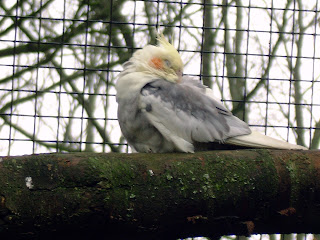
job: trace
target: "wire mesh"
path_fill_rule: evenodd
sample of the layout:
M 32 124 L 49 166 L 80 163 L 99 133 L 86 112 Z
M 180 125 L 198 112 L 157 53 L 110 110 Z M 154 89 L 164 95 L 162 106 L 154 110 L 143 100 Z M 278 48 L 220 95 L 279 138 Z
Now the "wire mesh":
M 121 64 L 128 60 L 134 51 L 148 44 L 155 44 L 156 32 L 161 31 L 171 40 L 180 53 L 185 64 L 184 74 L 193 76 L 212 88 L 214 92 L 235 115 L 244 120 L 252 127 L 270 136 L 307 146 L 314 149 L 319 147 L 320 135 L 320 84 L 318 80 L 320 75 L 319 20 L 319 0 L 306 1 L 290 0 L 194 1 L 88 0 L 84 1 L 70 0 L 5 0 L 0 2 L 0 109 L 0 155 L 17 155 L 34 153 L 86 151 L 107 152 L 125 152 L 130 150 L 122 136 L 117 120 L 117 106 L 114 85 L 117 75 L 121 70 Z

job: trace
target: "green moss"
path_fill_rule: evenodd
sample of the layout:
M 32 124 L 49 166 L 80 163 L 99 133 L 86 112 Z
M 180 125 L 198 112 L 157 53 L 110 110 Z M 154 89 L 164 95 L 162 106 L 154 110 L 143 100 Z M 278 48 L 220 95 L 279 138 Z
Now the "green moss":
M 300 207 L 301 205 L 301 201 L 306 198 L 307 194 L 305 193 L 306 189 L 312 189 L 312 186 L 315 186 L 314 179 L 317 179 L 316 175 L 316 171 L 310 159 L 306 156 L 299 154 L 293 154 L 290 158 L 286 165 L 288 171 L 290 176 L 291 185 L 290 206 L 296 207 L 300 201 Z
M 173 216 L 182 216 L 182 220 L 190 214 L 208 216 L 224 216 L 241 210 L 241 204 L 245 203 L 248 210 L 256 208 L 262 199 L 270 199 L 277 194 L 278 184 L 277 172 L 269 152 L 265 150 L 255 150 L 253 151 L 220 151 L 191 154 L 131 154 L 127 155 L 119 154 L 73 154 L 67 157 L 63 154 L 57 154 L 54 159 L 49 155 L 41 155 L 26 163 L 21 159 L 6 163 L 9 169 L 20 173 L 24 176 L 32 176 L 36 190 L 45 190 L 40 193 L 46 196 L 34 214 L 42 216 L 59 213 L 68 216 L 81 213 L 88 206 L 97 206 L 102 208 L 110 219 L 122 220 L 134 224 L 138 222 L 157 222 L 165 214 L 169 213 Z M 32 211 L 32 201 L 41 200 L 36 194 L 25 187 L 24 178 L 18 180 L 7 174 L 3 180 L 7 178 L 10 183 L 17 184 L 14 191 L 22 191 L 17 194 L 10 194 L 18 197 L 10 202 L 10 209 L 18 211 L 24 204 L 28 205 L 23 211 Z M 46 201 L 55 201 L 50 208 L 46 207 Z M 4 191 L 5 195 L 10 191 L 9 187 Z M 67 201 L 68 205 L 59 205 Z M 189 213 L 186 209 L 190 209 Z

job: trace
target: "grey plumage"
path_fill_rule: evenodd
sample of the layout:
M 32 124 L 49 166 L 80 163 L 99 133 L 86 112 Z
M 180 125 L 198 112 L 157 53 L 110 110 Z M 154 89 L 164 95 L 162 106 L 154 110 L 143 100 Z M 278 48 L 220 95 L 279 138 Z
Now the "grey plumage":
M 152 106 L 153 111 L 146 114 L 148 119 L 156 118 L 172 132 L 176 132 L 176 134 L 189 142 L 219 141 L 223 142 L 227 138 L 251 133 L 251 131 L 246 123 L 237 118 L 220 103 L 206 95 L 204 89 L 198 87 L 190 81 L 185 81 L 185 76 L 180 84 L 175 84 L 162 79 L 155 80 L 143 87 L 141 91 L 140 101 L 141 107 L 145 104 Z
M 208 89 L 198 81 L 189 77 L 182 77 L 182 62 L 179 55 L 173 47 L 163 39 L 159 39 L 164 46 L 148 46 L 136 52 L 128 62 L 124 64 L 124 69 L 119 76 L 116 84 L 118 108 L 118 117 L 121 130 L 129 145 L 139 152 L 193 152 L 199 150 L 226 148 L 230 146 L 234 148 L 266 148 L 289 149 L 307 149 L 303 147 L 271 138 L 259 133 L 252 131 L 246 123 L 236 117 L 217 100 L 208 93 Z
M 212 148 L 216 149 L 218 145 L 233 137 L 250 134 L 251 130 L 247 124 L 236 117 L 219 102 L 214 99 L 207 96 L 205 92 L 205 87 L 196 81 L 185 76 L 180 84 L 175 84 L 162 79 L 156 79 L 148 83 L 141 88 L 140 92 L 130 98 L 124 99 L 118 96 L 118 116 L 121 129 L 129 144 L 138 152 L 172 152 L 176 151 L 187 152 L 194 152 L 194 146 L 200 146 L 204 151 L 204 143 L 208 143 L 216 142 L 216 145 L 209 144 L 205 148 Z
M 248 125 L 236 117 L 218 101 L 206 95 L 204 86 L 197 81 L 185 76 L 180 84 L 175 84 L 162 79 L 156 79 L 144 85 L 137 94 L 127 98 L 117 97 L 118 104 L 118 116 L 121 129 L 130 146 L 139 152 L 193 152 L 199 150 L 222 149 L 236 149 L 240 146 L 255 147 L 267 147 L 262 144 L 255 146 L 248 143 L 244 144 L 237 142 L 235 137 L 245 135 L 249 135 L 251 131 Z M 286 146 L 282 147 L 275 139 L 270 139 L 275 145 L 268 148 L 291 148 L 286 142 L 280 142 Z M 258 144 L 258 138 L 251 139 Z M 269 138 L 260 134 L 257 136 Z M 170 137 L 170 133 L 175 135 Z M 127 88 L 129 92 L 131 88 Z

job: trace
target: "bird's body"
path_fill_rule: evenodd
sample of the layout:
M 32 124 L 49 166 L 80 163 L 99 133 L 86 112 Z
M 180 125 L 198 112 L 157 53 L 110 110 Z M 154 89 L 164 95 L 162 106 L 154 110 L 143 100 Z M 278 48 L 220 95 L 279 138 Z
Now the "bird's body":
M 291 149 L 305 149 L 304 147 L 277 140 L 252 131 L 246 123 L 234 116 L 223 106 L 221 102 L 208 95 L 206 87 L 196 80 L 189 77 L 182 77 L 183 64 L 177 51 L 164 38 L 159 37 L 160 46 L 148 46 L 134 53 L 133 57 L 124 65 L 124 70 L 119 76 L 116 86 L 118 106 L 118 117 L 121 129 L 130 146 L 139 152 L 193 152 L 199 150 L 222 149 L 231 147 L 236 148 L 268 148 Z

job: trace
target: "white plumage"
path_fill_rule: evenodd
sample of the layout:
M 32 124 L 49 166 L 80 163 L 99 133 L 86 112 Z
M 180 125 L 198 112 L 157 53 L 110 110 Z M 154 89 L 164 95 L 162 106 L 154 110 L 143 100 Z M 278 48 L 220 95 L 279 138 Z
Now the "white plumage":
M 124 64 L 124 69 L 119 76 L 116 84 L 118 107 L 118 117 L 121 129 L 130 146 L 139 152 L 192 152 L 200 150 L 235 148 L 264 148 L 287 149 L 307 149 L 303 147 L 265 136 L 257 132 L 253 132 L 246 123 L 236 117 L 217 100 L 212 97 L 212 92 L 196 80 L 188 77 L 182 77 L 183 65 L 180 56 L 173 46 L 161 36 L 158 38 L 159 46 L 153 46 L 149 45 L 135 52 L 130 60 Z

